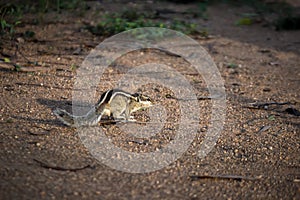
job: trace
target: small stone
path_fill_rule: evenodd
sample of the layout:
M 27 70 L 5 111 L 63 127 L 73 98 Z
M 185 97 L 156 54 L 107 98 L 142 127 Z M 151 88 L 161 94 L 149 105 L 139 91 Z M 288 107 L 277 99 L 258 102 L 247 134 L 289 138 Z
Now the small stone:
M 17 40 L 17 42 L 22 43 L 26 42 L 25 41 L 23 38 L 19 37 L 15 40 Z
M 79 46 L 77 49 L 73 51 L 73 55 L 79 55 L 82 51 L 82 50 Z
M 230 68 L 228 69 L 230 70 L 228 70 L 230 74 L 238 74 L 238 71 L 236 69 Z
M 207 127 L 205 127 L 207 126 L 203 127 L 199 130 L 202 132 L 206 132 L 207 131 Z
M 272 90 L 269 88 L 265 88 L 264 87 L 263 92 L 270 92 Z

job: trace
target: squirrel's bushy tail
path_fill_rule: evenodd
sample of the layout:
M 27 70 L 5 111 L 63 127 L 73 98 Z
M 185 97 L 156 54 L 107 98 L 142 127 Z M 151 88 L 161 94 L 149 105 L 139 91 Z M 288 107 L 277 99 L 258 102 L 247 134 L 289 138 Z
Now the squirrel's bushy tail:
M 94 125 L 98 123 L 101 119 L 101 116 L 94 115 L 96 114 L 91 112 L 83 116 L 75 116 L 69 113 L 65 110 L 58 108 L 53 112 L 57 117 L 57 118 L 65 124 L 65 125 L 73 127 L 86 126 Z

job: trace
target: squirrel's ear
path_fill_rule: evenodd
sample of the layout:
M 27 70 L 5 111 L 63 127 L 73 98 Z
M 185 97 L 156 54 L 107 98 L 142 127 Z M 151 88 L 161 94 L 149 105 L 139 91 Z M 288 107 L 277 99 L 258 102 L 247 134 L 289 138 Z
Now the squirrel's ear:
M 139 99 L 140 94 L 139 93 L 136 93 L 132 94 L 133 99 L 136 101 L 140 100 Z

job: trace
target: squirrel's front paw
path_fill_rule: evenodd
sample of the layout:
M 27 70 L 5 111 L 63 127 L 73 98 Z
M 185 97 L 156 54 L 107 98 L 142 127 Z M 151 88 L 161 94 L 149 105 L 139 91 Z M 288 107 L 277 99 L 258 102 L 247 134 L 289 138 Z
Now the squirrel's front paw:
M 137 120 L 133 117 L 135 116 L 130 116 L 128 120 L 130 122 L 136 122 Z

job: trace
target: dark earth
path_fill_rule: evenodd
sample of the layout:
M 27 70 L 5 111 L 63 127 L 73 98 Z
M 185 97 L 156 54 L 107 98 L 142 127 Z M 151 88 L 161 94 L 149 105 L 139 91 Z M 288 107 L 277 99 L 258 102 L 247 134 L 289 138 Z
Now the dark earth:
M 226 119 L 220 136 L 211 152 L 201 159 L 197 157 L 197 153 L 208 130 L 211 116 L 211 99 L 202 97 L 209 96 L 205 82 L 199 74 L 195 73 L 181 57 L 154 50 L 135 51 L 122 56 L 107 68 L 96 91 L 97 95 L 90 99 L 95 103 L 101 92 L 114 88 L 117 81 L 125 74 L 124 69 L 132 69 L 136 66 L 152 62 L 166 63 L 185 76 L 194 88 L 201 114 L 197 135 L 187 151 L 177 160 L 164 168 L 153 172 L 143 173 L 130 173 L 116 170 L 100 162 L 92 156 L 79 137 L 75 128 L 66 127 L 51 113 L 57 107 L 72 111 L 72 92 L 77 68 L 92 49 L 106 38 L 102 36 L 94 35 L 84 28 L 88 24 L 94 24 L 98 22 L 102 13 L 106 11 L 117 12 L 125 7 L 140 9 L 164 9 L 172 10 L 163 16 L 167 20 L 174 17 L 183 18 L 183 11 L 195 8 L 196 3 L 186 4 L 178 4 L 167 2 L 146 1 L 138 3 L 115 1 L 88 2 L 91 9 L 85 12 L 55 11 L 41 14 L 33 13 L 25 14 L 22 19 L 22 26 L 16 26 L 16 39 L 11 41 L 8 36 L 1 36 L 1 58 L 9 57 L 11 62 L 0 62 L 1 109 L 0 116 L 0 199 L 229 199 L 300 199 L 300 113 L 299 87 L 300 77 L 300 30 L 276 30 L 271 26 L 265 26 L 266 21 L 258 21 L 250 25 L 235 25 L 241 14 L 254 12 L 253 8 L 246 6 L 235 6 L 220 3 L 207 7 L 207 19 L 191 18 L 192 22 L 205 27 L 209 35 L 195 34 L 190 36 L 202 45 L 212 57 L 225 83 L 227 104 Z M 128 132 L 119 131 L 118 124 L 99 124 L 113 144 L 130 152 L 150 152 L 165 146 L 174 138 L 174 132 L 180 113 L 178 102 L 171 90 L 151 83 L 138 90 L 151 97 L 155 103 L 164 106 L 167 112 L 167 123 L 160 132 L 148 139 L 134 137 Z M 149 120 L 148 111 L 136 112 L 136 119 L 146 124 Z M 29 30 L 35 33 L 34 37 L 25 37 L 22 33 Z M 288 2 L 296 8 L 300 8 L 298 0 Z M 36 17 L 40 17 L 40 23 L 32 22 Z M 11 63 L 18 64 L 21 68 L 14 67 Z M 33 65 L 26 61 L 38 62 Z

